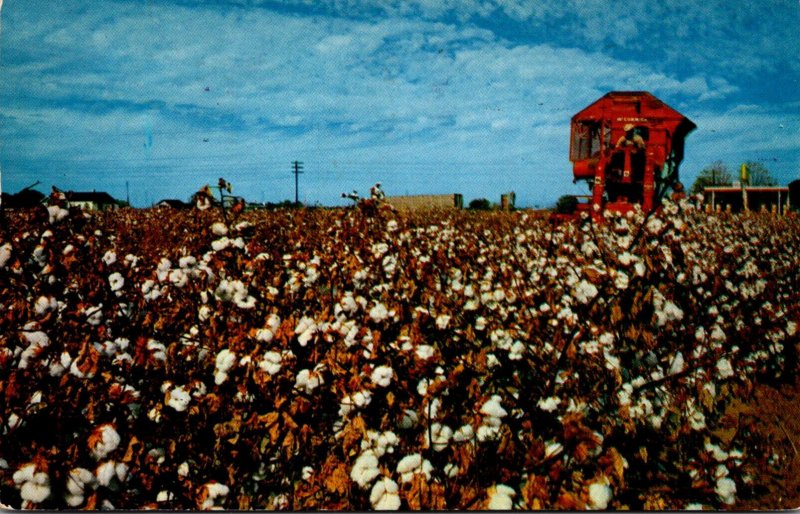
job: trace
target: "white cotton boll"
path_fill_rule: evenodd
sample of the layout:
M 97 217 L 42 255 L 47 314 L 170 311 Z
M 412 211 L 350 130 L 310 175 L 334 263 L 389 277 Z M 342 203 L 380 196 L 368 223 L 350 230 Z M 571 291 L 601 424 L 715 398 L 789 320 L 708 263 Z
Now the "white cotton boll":
M 282 362 L 282 358 L 281 354 L 275 351 L 269 351 L 264 354 L 263 359 L 259 363 L 259 368 L 271 375 L 275 375 L 280 371 Z
M 367 487 L 380 473 L 379 468 L 378 458 L 372 450 L 367 450 L 359 455 L 355 462 L 350 474 L 351 479 L 357 483 L 362 489 Z
M 117 262 L 117 256 L 115 252 L 110 250 L 106 252 L 105 253 L 102 258 L 106 265 L 111 265 Z
M 115 461 L 108 461 L 103 463 L 98 466 L 95 473 L 97 480 L 98 485 L 108 487 L 115 475 Z
M 398 427 L 402 429 L 410 429 L 416 426 L 418 422 L 418 416 L 416 412 L 412 410 L 405 410 L 398 423 Z
M 390 384 L 393 377 L 393 369 L 388 366 L 379 366 L 374 369 L 371 375 L 371 381 L 377 385 L 382 387 L 386 387 Z
M 502 418 L 507 415 L 507 411 L 502 407 L 500 402 L 501 398 L 495 394 L 481 406 L 480 411 L 484 415 L 496 418 Z
M 691 503 L 687 504 L 684 508 L 684 510 L 689 511 L 701 511 L 705 510 L 706 505 L 698 503 L 694 502 L 696 503 Z
M 229 494 L 229 486 L 215 482 L 211 482 L 206 484 L 205 485 L 205 489 L 206 497 L 202 504 L 201 508 L 205 510 L 210 509 L 216 505 L 218 499 L 223 499 Z
M 426 431 L 426 445 L 432 447 L 434 451 L 441 451 L 447 448 L 449 442 L 453 435 L 452 429 L 446 425 L 441 424 L 437 422 L 431 425 L 430 434 L 430 441 L 428 438 L 428 434 Z
M 187 477 L 189 474 L 189 470 L 190 470 L 188 462 L 184 461 L 178 466 L 177 470 L 177 474 L 182 477 Z
M 35 464 L 29 463 L 20 468 L 14 473 L 12 477 L 13 481 L 17 484 L 21 484 L 25 482 L 32 482 L 35 474 Z
M 515 341 L 509 349 L 509 360 L 520 360 L 522 359 L 527 348 L 526 348 L 525 344 L 520 341 Z
M 706 427 L 705 417 L 703 413 L 698 410 L 695 410 L 689 414 L 689 423 L 691 428 L 696 431 L 705 429 Z
M 39 331 L 29 331 L 27 332 L 23 332 L 23 336 L 26 340 L 31 346 L 36 346 L 44 348 L 49 345 L 50 341 L 46 333 Z
M 377 322 L 381 322 L 388 318 L 388 312 L 385 306 L 381 303 L 377 303 L 370 311 L 369 314 L 370 318 Z
M 602 481 L 594 482 L 589 487 L 589 508 L 595 510 L 607 510 L 608 504 L 612 497 L 612 491 L 606 479 Z
M 179 412 L 185 411 L 191 399 L 190 395 L 182 386 L 170 390 L 167 394 L 167 398 L 166 405 Z
M 31 482 L 25 482 L 20 489 L 20 495 L 22 499 L 36 504 L 41 503 L 50 496 L 50 487 L 46 484 L 42 485 Z
M 585 304 L 592 300 L 598 293 L 598 289 L 594 285 L 589 282 L 585 280 L 581 280 L 574 289 L 573 292 L 576 299 L 580 302 Z
M 548 441 L 545 445 L 545 451 L 544 456 L 546 460 L 550 458 L 558 455 L 563 452 L 563 445 L 557 442 L 553 441 Z
M 459 475 L 460 470 L 459 466 L 453 463 L 449 463 L 444 466 L 443 470 L 446 476 L 450 478 L 454 478 Z
M 237 358 L 236 353 L 231 351 L 228 349 L 222 349 L 217 355 L 215 361 L 217 371 L 226 372 L 232 368 L 236 362 Z
M 736 485 L 732 479 L 725 477 L 718 479 L 716 483 L 715 492 L 723 503 L 730 505 L 735 503 Z
M 49 215 L 49 223 L 53 224 L 54 223 L 63 219 L 69 215 L 69 211 L 60 207 L 56 205 L 47 206 L 47 210 Z
M 494 440 L 498 438 L 500 432 L 498 426 L 493 426 L 481 425 L 478 429 L 476 435 L 477 439 L 481 442 Z M 489 418 L 492 420 L 497 420 L 497 418 Z
M 685 370 L 686 368 L 685 362 L 683 356 L 681 352 L 677 352 L 671 363 L 670 367 L 669 374 L 672 375 L 679 373 Z
M 718 462 L 723 462 L 728 459 L 729 455 L 717 445 L 711 443 L 707 441 L 704 445 L 705 450 L 711 454 L 714 459 Z
M 124 463 L 116 463 L 114 470 L 116 476 L 119 481 L 124 481 L 127 476 L 128 466 Z
M 308 393 L 310 393 L 324 382 L 323 378 L 317 372 L 307 369 L 303 369 L 297 374 L 295 388 L 300 389 Z
M 109 283 L 110 287 L 113 292 L 119 291 L 124 285 L 125 281 L 122 275 L 118 272 L 113 272 L 108 278 Z
M 449 324 L 451 317 L 448 315 L 443 314 L 436 317 L 435 323 L 438 329 L 442 330 L 446 329 Z
M 420 344 L 415 349 L 415 356 L 421 360 L 426 360 L 432 358 L 434 355 L 434 349 L 431 345 Z
M 503 484 L 500 484 L 489 488 L 489 500 L 487 504 L 487 510 L 513 510 L 513 498 L 517 493 L 510 487 Z
M 398 491 L 399 489 L 397 483 L 392 480 L 388 477 L 384 477 L 373 485 L 370 495 L 370 503 L 375 510 L 397 510 L 401 507 L 401 502 Z
M 162 490 L 157 494 L 156 501 L 157 502 L 161 503 L 162 502 L 166 502 L 170 501 L 174 499 L 174 494 L 171 492 L 166 490 Z
M 41 316 L 49 312 L 55 311 L 57 308 L 57 302 L 55 298 L 46 296 L 42 296 L 37 299 L 34 306 L 34 309 L 37 315 Z
M 457 442 L 464 442 L 472 440 L 475 434 L 472 425 L 466 424 L 457 429 L 453 434 L 453 440 Z
M 225 224 L 221 222 L 215 222 L 211 227 L 213 234 L 219 236 L 223 236 L 227 235 L 228 231 L 228 230 Z
M 615 286 L 618 289 L 623 290 L 628 288 L 630 282 L 629 278 L 627 274 L 621 271 L 617 271 L 614 278 Z
M 720 378 L 724 379 L 733 376 L 734 372 L 732 366 L 730 362 L 727 358 L 722 358 L 716 363 L 717 374 Z
M 85 468 L 75 468 L 69 471 L 67 479 L 67 490 L 73 495 L 84 495 L 85 490 L 87 485 L 94 484 L 95 478 L 91 471 Z
M 542 398 L 537 402 L 537 406 L 544 411 L 548 412 L 552 412 L 556 410 L 561 402 L 560 398 L 556 397 L 550 397 L 548 398 Z
M 12 247 L 10 243 L 4 243 L 0 248 L 0 269 L 4 269 L 9 261 L 11 257 Z
M 99 435 L 100 439 L 91 450 L 96 461 L 104 458 L 118 447 L 121 439 L 114 427 L 110 424 L 103 424 L 95 430 L 95 434 Z

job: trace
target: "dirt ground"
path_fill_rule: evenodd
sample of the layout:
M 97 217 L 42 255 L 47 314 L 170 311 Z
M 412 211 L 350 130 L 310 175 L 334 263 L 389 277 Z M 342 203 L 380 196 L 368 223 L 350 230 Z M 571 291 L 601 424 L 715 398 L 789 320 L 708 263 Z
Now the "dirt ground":
M 779 510 L 800 508 L 800 376 L 794 382 L 776 387 L 762 385 L 756 386 L 754 399 L 746 403 L 731 406 L 728 410 L 729 430 L 745 427 L 751 432 L 759 450 L 763 451 L 764 457 L 752 471 L 754 478 L 751 489 L 740 491 L 738 503 L 733 507 L 737 510 Z M 719 432 L 724 436 L 724 428 Z

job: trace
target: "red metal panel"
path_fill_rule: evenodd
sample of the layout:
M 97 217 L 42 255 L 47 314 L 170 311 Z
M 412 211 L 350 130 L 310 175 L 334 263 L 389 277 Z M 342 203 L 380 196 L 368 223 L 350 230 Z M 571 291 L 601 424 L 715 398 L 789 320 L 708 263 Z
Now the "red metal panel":
M 592 196 L 590 209 L 599 217 L 603 209 L 628 210 L 636 203 L 648 212 L 660 204 L 660 195 L 677 180 L 677 168 L 682 159 L 684 137 L 696 127 L 690 120 L 649 93 L 640 92 L 610 92 L 572 117 L 570 148 L 570 159 L 573 163 L 574 181 L 583 180 L 589 182 Z

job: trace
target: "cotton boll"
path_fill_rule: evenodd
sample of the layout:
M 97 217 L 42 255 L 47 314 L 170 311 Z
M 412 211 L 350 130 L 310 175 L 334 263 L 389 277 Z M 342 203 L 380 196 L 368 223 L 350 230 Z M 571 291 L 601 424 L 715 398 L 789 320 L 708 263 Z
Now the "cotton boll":
M 432 447 L 434 451 L 441 451 L 447 448 L 449 442 L 453 435 L 452 429 L 446 425 L 441 424 L 437 422 L 431 425 L 430 434 L 430 440 L 429 437 L 429 433 L 426 431 L 426 446 Z
M 382 387 L 386 387 L 390 384 L 393 377 L 393 369 L 388 366 L 378 366 L 373 371 L 371 375 L 371 381 L 377 385 Z
M 20 495 L 23 500 L 36 504 L 40 503 L 47 499 L 50 495 L 50 488 L 48 484 L 39 484 L 32 482 L 25 482 L 20 489 Z
M 513 510 L 513 498 L 516 494 L 516 491 L 506 485 L 500 484 L 489 488 L 489 500 L 487 504 L 487 510 Z
M 318 372 L 307 369 L 303 369 L 297 374 L 295 388 L 303 390 L 307 393 L 311 392 L 319 386 L 324 383 L 324 380 Z
M 213 234 L 219 236 L 223 236 L 227 235 L 228 231 L 228 230 L 225 224 L 221 222 L 214 222 L 216 223 L 212 224 L 211 229 Z
M 715 492 L 723 503 L 730 505 L 736 502 L 736 484 L 732 479 L 725 477 L 717 479 L 716 483 Z
M 557 408 L 561 402 L 560 398 L 556 397 L 551 397 L 547 398 L 542 398 L 537 402 L 537 406 L 544 411 L 548 412 L 552 412 L 557 409 Z
M 681 352 L 677 352 L 674 357 L 670 366 L 669 374 L 672 375 L 682 372 L 686 367 L 685 362 L 683 356 Z
M 108 487 L 115 475 L 115 461 L 108 461 L 100 464 L 97 468 L 95 473 L 97 480 L 98 485 Z
M 732 366 L 730 362 L 727 358 L 722 358 L 716 363 L 717 374 L 720 378 L 724 379 L 733 376 L 734 372 Z
M 179 412 L 185 411 L 191 399 L 190 395 L 182 386 L 173 389 L 168 392 L 167 395 L 166 405 Z
M 399 461 L 397 467 L 397 473 L 401 475 L 401 482 L 406 483 L 411 481 L 414 474 L 420 473 L 425 475 L 427 479 L 430 478 L 430 473 L 432 470 L 432 466 L 428 460 L 422 458 L 420 454 L 417 453 L 408 455 Z
M 377 303 L 370 311 L 369 314 L 370 318 L 377 322 L 381 322 L 388 318 L 388 312 L 385 306 L 381 303 Z
M 91 486 L 95 481 L 95 477 L 90 470 L 83 468 L 75 468 L 69 471 L 67 479 L 67 490 L 73 495 L 78 495 L 83 496 L 87 486 Z
M 379 468 L 378 458 L 372 450 L 367 450 L 360 454 L 356 460 L 350 474 L 351 479 L 357 483 L 362 489 L 367 487 L 380 473 Z
M 236 354 L 228 349 L 223 349 L 217 354 L 215 362 L 216 366 L 215 371 L 215 385 L 221 385 L 227 378 L 227 372 L 233 367 L 236 362 Z
M 281 354 L 275 351 L 269 351 L 264 354 L 263 359 L 259 363 L 259 368 L 271 375 L 275 375 L 280 371 L 282 362 L 282 358 Z
M 592 284 L 584 279 L 579 282 L 573 291 L 576 299 L 580 302 L 585 304 L 592 300 L 598 293 L 598 289 Z
M 370 503 L 375 510 L 397 510 L 401 507 L 401 502 L 398 491 L 399 489 L 397 483 L 392 480 L 388 477 L 383 477 L 374 484 L 370 494 Z
M 419 344 L 415 349 L 415 356 L 421 360 L 426 360 L 431 358 L 434 354 L 434 349 L 431 345 Z
M 11 257 L 12 247 L 10 243 L 6 243 L 0 246 L 0 269 L 4 269 L 9 261 Z
M 500 401 L 500 396 L 494 395 L 481 406 L 480 411 L 484 415 L 496 418 L 501 418 L 507 416 L 507 411 L 501 406 Z
M 98 460 L 105 458 L 119 446 L 121 439 L 113 425 L 107 423 L 100 426 L 95 429 L 89 439 L 90 443 L 90 448 L 95 459 Z
M 596 510 L 606 510 L 609 502 L 613 496 L 612 491 L 608 483 L 607 479 L 592 483 L 589 487 L 589 508 Z
M 203 500 L 201 504 L 201 509 L 206 510 L 214 508 L 217 504 L 222 502 L 229 492 L 229 486 L 215 482 L 210 482 L 205 484 L 201 492 L 201 497 Z
M 48 313 L 56 310 L 58 305 L 56 299 L 51 296 L 42 296 L 37 299 L 34 306 L 34 309 L 37 315 L 41 316 Z

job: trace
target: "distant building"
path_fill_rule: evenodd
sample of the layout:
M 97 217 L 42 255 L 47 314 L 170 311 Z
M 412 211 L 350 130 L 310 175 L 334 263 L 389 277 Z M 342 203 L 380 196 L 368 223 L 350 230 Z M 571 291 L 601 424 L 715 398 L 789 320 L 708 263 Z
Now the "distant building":
M 65 193 L 67 205 L 71 207 L 78 207 L 87 210 L 116 210 L 119 206 L 119 202 L 105 192 L 78 192 L 70 191 Z
M 192 205 L 188 203 L 182 201 L 178 199 L 163 199 L 156 203 L 154 207 L 161 208 L 186 209 L 192 207 Z
M 507 193 L 501 194 L 501 210 L 506 211 L 511 211 L 515 209 L 516 197 L 515 192 L 512 191 Z
M 712 211 L 728 211 L 732 212 L 753 211 L 773 211 L 782 215 L 790 205 L 790 188 L 778 186 L 742 186 L 736 183 L 732 186 L 716 186 L 704 188 L 704 197 L 707 207 Z
M 453 209 L 463 209 L 463 195 L 459 194 L 447 194 L 445 195 L 424 195 L 394 196 L 386 197 L 385 202 L 398 209 L 413 210 L 417 210 L 434 208 Z

